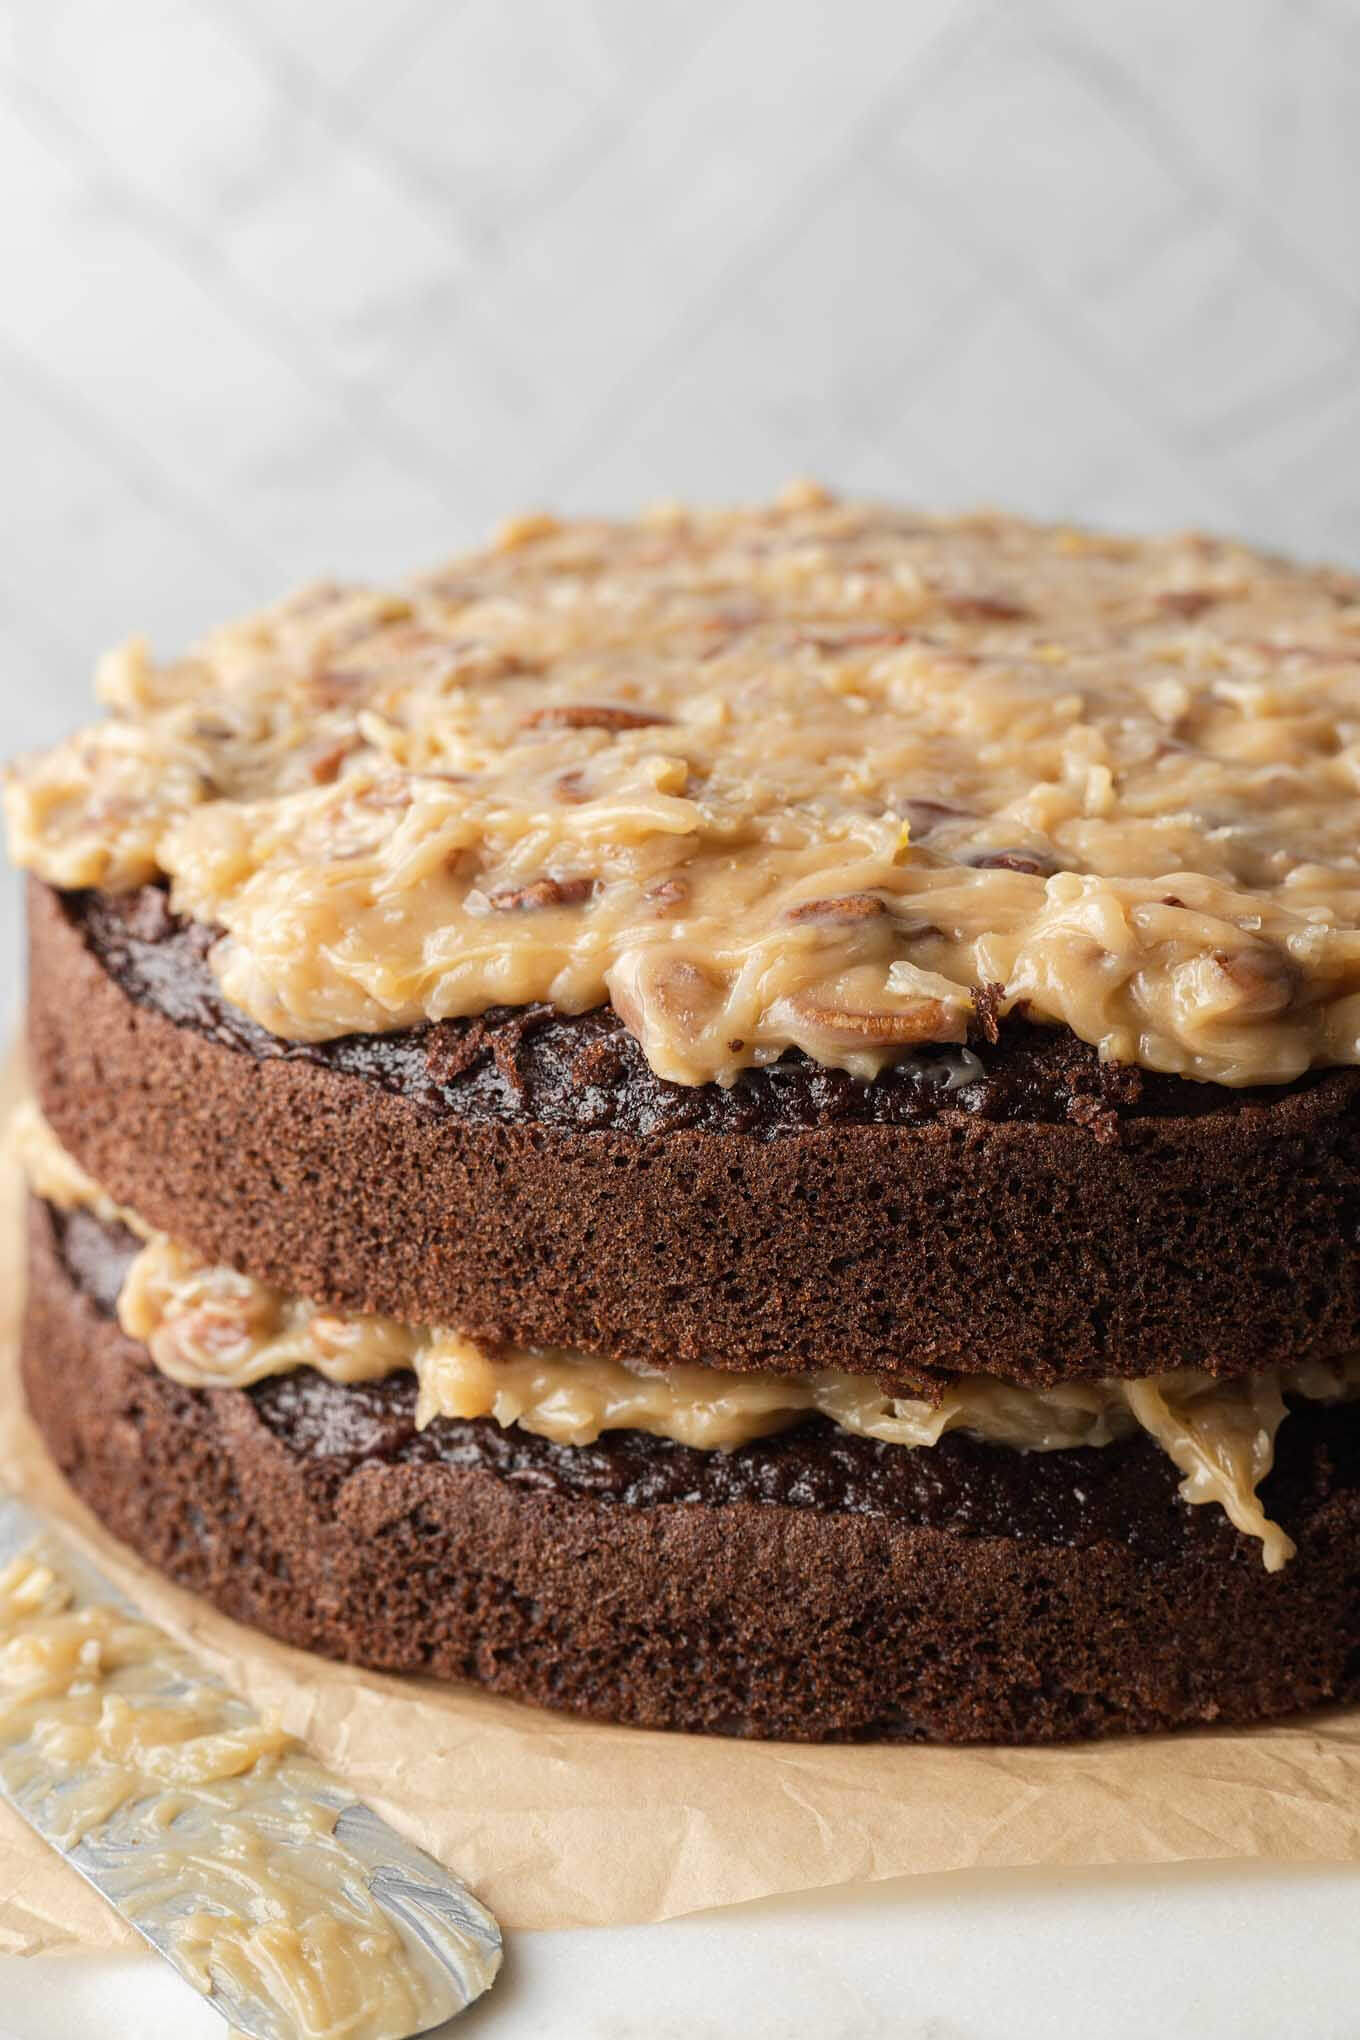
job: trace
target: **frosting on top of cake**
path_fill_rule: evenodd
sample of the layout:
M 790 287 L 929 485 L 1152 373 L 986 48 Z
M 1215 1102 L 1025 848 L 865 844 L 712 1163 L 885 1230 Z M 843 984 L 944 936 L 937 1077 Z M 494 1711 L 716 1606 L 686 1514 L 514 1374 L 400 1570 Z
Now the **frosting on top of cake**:
M 10 772 L 5 800 L 15 858 L 58 887 L 122 889 L 164 876 L 177 909 L 223 931 L 212 959 L 226 996 L 277 1036 L 313 1041 L 544 1000 L 569 1013 L 610 1001 L 663 1078 L 725 1082 L 792 1049 L 866 1077 L 922 1043 L 964 1040 L 977 1008 L 1065 1025 L 1108 1058 L 1229 1085 L 1288 1082 L 1312 1066 L 1360 1062 L 1360 580 L 1196 535 L 1136 541 L 983 514 L 947 520 L 835 501 L 806 484 L 764 510 L 700 513 L 667 506 L 634 523 L 520 519 L 489 548 L 396 590 L 316 587 L 160 666 L 138 642 L 105 659 L 98 678 L 108 717 Z

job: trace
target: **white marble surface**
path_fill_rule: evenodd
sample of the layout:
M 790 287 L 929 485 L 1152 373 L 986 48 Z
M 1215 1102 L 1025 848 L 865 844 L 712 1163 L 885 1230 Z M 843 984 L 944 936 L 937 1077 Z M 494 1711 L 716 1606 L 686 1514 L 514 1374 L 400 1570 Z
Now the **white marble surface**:
M 719 497 L 766 491 L 793 471 L 950 504 L 984 499 L 1133 524 L 1218 523 L 1313 552 L 1357 554 L 1360 284 L 1353 223 L 1360 150 L 1360 7 L 1348 0 L 725 0 L 121 0 L 0 0 L 0 445 L 0 750 L 36 743 L 81 715 L 94 651 L 137 629 L 170 650 L 203 625 L 320 571 L 380 571 L 438 556 L 526 501 L 623 507 L 666 492 Z M 16 954 L 12 883 L 0 913 L 0 958 Z
M 513 1942 L 504 1979 L 484 2005 L 440 2032 L 455 2040 L 737 2040 L 1125 2040 L 1355 2040 L 1360 1961 L 1354 1930 L 1355 1877 L 1335 1872 L 1201 1867 L 1176 1871 L 1005 1875 L 904 1880 L 825 1897 L 772 1902 L 645 1929 L 521 1937 Z M 29 1965 L 0 1962 L 0 2040 L 223 2040 L 222 2023 L 165 1966 L 140 1959 L 98 1963 L 57 1959 Z

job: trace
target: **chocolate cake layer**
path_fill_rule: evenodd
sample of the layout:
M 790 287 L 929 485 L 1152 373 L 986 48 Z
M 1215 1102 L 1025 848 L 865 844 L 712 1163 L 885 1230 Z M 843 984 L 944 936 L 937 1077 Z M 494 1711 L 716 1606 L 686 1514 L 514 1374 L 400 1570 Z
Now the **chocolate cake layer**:
M 476 1680 L 517 1698 L 649 1726 L 800 1739 L 1035 1740 L 1263 1718 L 1360 1691 L 1360 1406 L 1302 1407 L 1289 1418 L 1265 1497 L 1300 1546 L 1295 1562 L 1275 1576 L 1217 1511 L 1181 1502 L 1170 1466 L 1145 1438 L 1102 1449 L 1022 1456 L 952 1436 L 920 1453 L 837 1435 L 822 1423 L 721 1456 L 622 1432 L 588 1448 L 563 1447 L 482 1421 L 415 1426 L 409 1379 L 353 1390 L 302 1373 L 243 1391 L 191 1392 L 163 1378 L 106 1313 L 130 1245 L 89 1219 L 63 1221 L 35 1202 L 23 1367 L 30 1406 L 60 1466 L 107 1526 L 182 1584 L 290 1643 L 381 1668 Z
M 723 1091 L 661 1084 L 608 1014 L 566 1020 L 537 1010 L 307 1048 L 275 1041 L 224 1006 L 204 961 L 210 934 L 179 929 L 155 892 L 119 906 L 31 887 L 30 1045 L 37 1094 L 59 1138 L 116 1197 L 208 1256 L 338 1308 L 454 1325 L 475 1337 L 748 1369 L 845 1368 L 905 1382 L 980 1370 L 1038 1386 L 1095 1374 L 1141 1375 L 1188 1364 L 1226 1375 L 1360 1346 L 1360 1071 L 1331 1072 L 1276 1091 L 1234 1091 L 1100 1068 L 1073 1040 L 1021 1026 L 976 1047 L 982 1075 L 950 1091 L 931 1062 L 868 1085 L 792 1060 Z

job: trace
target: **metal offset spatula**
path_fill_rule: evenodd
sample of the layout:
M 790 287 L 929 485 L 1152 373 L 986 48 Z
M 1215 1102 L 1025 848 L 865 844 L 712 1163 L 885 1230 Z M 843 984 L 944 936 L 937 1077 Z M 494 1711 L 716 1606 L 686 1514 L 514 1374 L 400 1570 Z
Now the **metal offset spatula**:
M 0 1494 L 0 1572 L 31 1597 L 55 1580 L 35 1622 L 37 1641 L 13 1626 L 0 1640 L 10 1668 L 0 1685 L 0 1794 L 240 2032 L 254 2040 L 295 2040 L 341 2030 L 353 2040 L 404 2040 L 442 2025 L 490 1989 L 500 1967 L 503 1943 L 496 1920 L 451 1874 L 403 1838 L 166 1636 L 144 1651 L 153 1629 L 125 1594 L 24 1504 Z M 300 1942 L 269 1901 L 254 1908 L 250 1961 L 219 1960 L 224 1918 L 234 1921 L 269 1879 L 308 1877 L 311 1912 Z M 148 1788 L 144 1755 L 132 1773 L 117 1770 L 129 1723 L 171 1723 L 165 1754 L 150 1758 L 156 1784 Z M 127 1638 L 136 1651 L 135 1692 L 120 1673 L 101 1683 L 98 1630 L 111 1663 Z M 174 1743 L 175 1709 L 193 1706 L 210 1725 L 197 1742 Z M 327 1990 L 351 1991 L 345 2020 L 330 2018 Z M 273 1743 L 265 1765 L 247 1761 L 257 1738 Z M 189 1777 L 200 1751 L 212 1758 L 209 1776 Z M 80 1763 L 94 1733 L 100 1754 Z M 219 1721 L 225 1745 L 209 1732 Z

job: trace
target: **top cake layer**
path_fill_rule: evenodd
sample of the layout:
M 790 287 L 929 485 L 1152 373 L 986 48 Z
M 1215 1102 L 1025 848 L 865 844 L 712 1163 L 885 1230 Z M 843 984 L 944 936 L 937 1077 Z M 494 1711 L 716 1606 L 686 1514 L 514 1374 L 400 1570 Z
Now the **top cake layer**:
M 1313 1065 L 1360 1062 L 1360 871 L 1353 823 L 1360 749 L 1360 581 L 1199 537 L 1133 542 L 982 515 L 948 522 L 833 501 L 807 488 L 758 513 L 661 512 L 636 524 L 520 522 L 492 548 L 395 592 L 320 588 L 210 639 L 189 659 L 157 668 L 138 644 L 106 661 L 100 681 L 112 717 L 17 771 L 6 796 L 16 855 L 55 886 L 119 889 L 168 875 L 177 910 L 227 932 L 212 959 L 226 997 L 277 1037 L 311 1042 L 543 1000 L 570 1014 L 610 1002 L 660 1077 L 697 1085 L 800 1049 L 817 1062 L 868 1077 L 923 1042 L 963 1041 L 977 1005 L 1063 1025 L 1110 1059 L 1232 1086 L 1288 1082 Z

